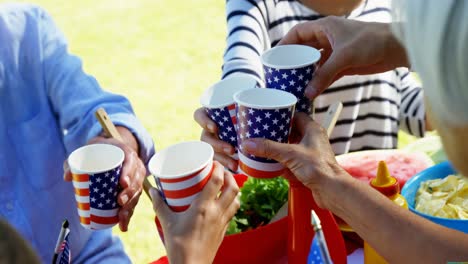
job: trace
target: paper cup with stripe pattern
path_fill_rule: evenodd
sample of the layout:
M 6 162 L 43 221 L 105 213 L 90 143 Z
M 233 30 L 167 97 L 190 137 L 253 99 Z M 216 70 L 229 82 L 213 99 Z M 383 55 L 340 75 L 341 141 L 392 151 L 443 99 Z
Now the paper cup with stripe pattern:
M 112 227 L 119 222 L 118 213 L 120 207 L 117 201 L 117 197 L 120 190 L 119 183 L 122 165 L 125 156 L 123 150 L 116 146 L 107 144 L 94 144 L 84 146 L 72 152 L 67 160 L 72 173 L 73 183 L 78 212 L 81 225 L 88 229 L 98 230 Z
M 230 144 L 237 149 L 237 142 L 236 127 L 237 121 L 235 113 L 235 105 L 233 96 L 236 92 L 256 87 L 257 81 L 252 77 L 245 74 L 241 74 L 226 78 L 216 83 L 207 89 L 202 95 L 200 99 L 201 104 L 212 121 L 216 123 L 218 127 L 218 138 Z M 237 160 L 237 153 L 232 157 Z
M 279 90 L 271 89 L 252 89 L 235 93 L 234 98 L 237 104 L 238 131 L 239 153 L 239 170 L 246 175 L 257 178 L 274 178 L 282 175 L 284 171 L 284 166 L 273 160 L 257 157 L 246 153 L 242 148 L 242 142 L 247 139 L 252 138 L 264 138 L 283 143 L 288 143 L 290 133 L 292 124 L 292 120 L 297 100 L 295 96 L 290 93 Z
M 161 195 L 171 209 L 176 212 L 186 211 L 189 208 L 193 200 L 197 197 L 211 177 L 213 166 L 213 160 L 214 152 L 212 147 L 207 143 L 199 141 L 193 141 L 176 144 L 156 153 L 151 159 L 148 166 L 150 171 L 154 177 L 159 191 Z
M 320 52 L 316 49 L 312 47 L 303 45 L 282 45 L 273 48 L 263 53 L 261 59 L 263 64 L 266 87 L 282 90 L 293 94 L 297 97 L 298 101 L 296 105 L 296 110 L 299 112 L 305 112 L 311 116 L 313 113 L 313 102 L 304 95 L 305 89 L 312 78 L 321 56 Z

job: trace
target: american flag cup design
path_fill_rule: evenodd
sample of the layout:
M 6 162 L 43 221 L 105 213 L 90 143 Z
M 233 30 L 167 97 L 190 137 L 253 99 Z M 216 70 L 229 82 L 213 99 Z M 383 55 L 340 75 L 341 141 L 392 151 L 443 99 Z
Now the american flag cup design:
M 188 209 L 193 201 L 200 193 L 209 180 L 211 176 L 213 168 L 213 158 L 214 152 L 211 146 L 204 142 L 194 141 L 192 142 L 186 142 L 173 145 L 155 154 L 151 159 L 149 163 L 149 168 L 155 179 L 155 181 L 161 196 L 172 210 L 176 212 L 184 211 Z
M 295 107 L 297 100 L 294 95 L 279 90 L 258 88 L 236 94 L 238 126 L 239 158 L 239 170 L 246 175 L 257 178 L 271 178 L 281 176 L 284 171 L 284 166 L 273 160 L 257 157 L 246 153 L 242 148 L 243 141 L 250 138 L 264 138 L 283 143 L 288 143 L 289 134 L 290 134 Z
M 320 58 L 320 52 L 317 50 L 311 47 L 300 45 L 286 45 L 273 48 L 265 52 L 262 56 L 262 61 L 264 70 L 265 82 L 266 87 L 285 91 L 294 94 L 298 99 L 296 107 L 296 111 L 300 112 L 304 112 L 310 115 L 313 114 L 313 102 L 305 96 L 304 92 L 308 84 L 312 78 Z
M 117 201 L 117 197 L 120 190 L 119 183 L 124 155 L 123 151 L 116 146 L 104 144 L 95 144 L 85 146 L 73 152 L 70 156 L 68 161 L 72 172 L 73 184 L 78 213 L 81 225 L 88 229 L 98 230 L 112 227 L 119 222 L 118 213 L 120 207 Z
M 230 144 L 237 149 L 238 146 L 236 129 L 237 121 L 235 109 L 236 108 L 233 97 L 234 94 L 239 91 L 249 89 L 256 87 L 257 83 L 253 77 L 243 74 L 236 75 L 226 78 L 216 83 L 207 89 L 201 96 L 200 101 L 206 112 L 213 122 L 217 123 L 218 129 L 218 138 Z M 237 153 L 233 155 L 233 159 L 238 159 Z

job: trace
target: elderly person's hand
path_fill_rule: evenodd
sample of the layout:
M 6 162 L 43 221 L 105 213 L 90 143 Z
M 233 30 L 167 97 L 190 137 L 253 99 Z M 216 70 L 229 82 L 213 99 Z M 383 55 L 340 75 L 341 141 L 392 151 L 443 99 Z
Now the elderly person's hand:
M 126 158 L 124 159 L 119 184 L 122 189 L 118 196 L 118 202 L 121 207 L 118 214 L 119 216 L 119 224 L 120 230 L 124 232 L 128 230 L 129 222 L 133 214 L 134 209 L 137 204 L 142 191 L 142 185 L 143 181 L 146 176 L 146 168 L 142 161 L 138 155 L 138 151 L 139 147 L 137 142 L 132 133 L 124 127 L 117 126 L 117 129 L 123 139 L 123 143 L 115 139 L 98 136 L 90 140 L 87 144 L 97 144 L 95 143 L 111 144 L 117 146 L 123 150 Z M 67 161 L 64 161 L 64 181 L 72 181 L 72 176 Z
M 292 44 L 299 44 L 308 45 L 319 49 L 323 49 L 319 68 L 315 71 L 314 75 L 306 90 L 306 95 L 311 98 L 314 98 L 327 88 L 336 80 L 345 75 L 364 74 L 378 73 L 409 65 L 405 50 L 393 35 L 390 28 L 390 24 L 361 22 L 337 17 L 327 17 L 325 18 L 299 24 L 292 28 L 288 33 L 279 43 L 279 45 Z
M 249 153 L 259 157 L 271 158 L 285 165 L 288 169 L 286 177 L 295 177 L 311 190 L 318 205 L 327 209 L 330 200 L 327 189 L 332 181 L 337 178 L 350 175 L 341 173 L 343 170 L 337 163 L 332 149 L 325 131 L 321 126 L 316 123 L 307 115 L 303 113 L 297 113 L 294 119 L 294 123 L 292 135 L 300 144 L 285 144 L 263 139 L 250 139 L 243 142 L 243 149 Z
M 150 193 L 152 197 L 154 209 L 161 223 L 165 239 L 165 245 L 170 263 L 212 263 L 226 231 L 229 222 L 237 211 L 240 205 L 237 196 L 239 189 L 231 173 L 224 170 L 223 166 L 215 161 L 212 176 L 200 194 L 193 202 L 187 211 L 178 213 L 172 212 L 163 200 L 156 189 L 151 189 Z
M 218 128 L 216 123 L 211 120 L 203 108 L 198 108 L 194 113 L 194 119 L 202 128 L 201 140 L 206 142 L 212 146 L 215 152 L 214 159 L 218 161 L 222 164 L 227 167 L 232 171 L 237 171 L 238 162 L 231 157 L 235 152 L 235 148 L 230 144 L 219 139 L 217 135 Z

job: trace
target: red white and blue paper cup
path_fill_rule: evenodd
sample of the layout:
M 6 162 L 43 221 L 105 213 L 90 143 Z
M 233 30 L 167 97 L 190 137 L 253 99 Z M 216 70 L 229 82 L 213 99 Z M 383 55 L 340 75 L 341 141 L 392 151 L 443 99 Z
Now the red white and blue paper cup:
M 297 100 L 295 96 L 290 93 L 274 89 L 256 88 L 239 92 L 234 95 L 234 99 L 237 104 L 238 131 L 239 153 L 239 170 L 246 175 L 257 178 L 272 178 L 280 176 L 284 173 L 284 166 L 273 160 L 257 157 L 246 153 L 242 148 L 243 141 L 250 138 L 264 138 L 283 143 L 288 143 L 289 136 L 291 129 L 293 117 Z
M 213 160 L 214 152 L 212 147 L 207 143 L 199 141 L 193 141 L 191 142 L 185 142 L 173 145 L 156 153 L 151 159 L 148 166 L 150 171 L 154 177 L 156 184 L 161 195 L 171 209 L 176 212 L 184 211 L 188 209 L 193 201 L 200 193 L 210 178 L 213 170 Z
M 301 112 L 305 112 L 311 116 L 313 113 L 313 102 L 304 95 L 305 89 L 312 78 L 321 56 L 320 52 L 316 49 L 305 45 L 282 45 L 273 48 L 263 53 L 261 58 L 264 69 L 265 81 L 266 87 L 282 90 L 294 94 L 298 100 L 296 107 L 296 111 Z
M 119 183 L 122 165 L 125 156 L 123 150 L 116 146 L 107 144 L 94 144 L 84 146 L 72 152 L 67 160 L 72 173 L 74 190 L 80 222 L 82 226 L 88 229 L 98 230 L 112 227 L 119 222 L 118 213 L 120 207 L 117 201 L 117 197 L 120 190 Z
M 252 77 L 245 74 L 238 74 L 219 81 L 207 89 L 202 95 L 200 99 L 200 103 L 204 107 L 207 114 L 218 126 L 218 138 L 230 144 L 237 149 L 238 146 L 236 128 L 237 120 L 235 112 L 235 105 L 233 97 L 236 92 L 256 87 L 258 82 Z M 238 159 L 237 152 L 233 156 L 234 159 Z

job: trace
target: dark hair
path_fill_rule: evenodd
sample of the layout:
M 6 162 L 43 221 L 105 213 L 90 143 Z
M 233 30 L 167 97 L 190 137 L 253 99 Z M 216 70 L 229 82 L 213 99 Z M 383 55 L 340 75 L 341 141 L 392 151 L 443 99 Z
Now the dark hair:
M 0 219 L 0 264 L 9 263 L 32 263 L 30 264 L 40 263 L 39 259 L 33 250 L 30 246 L 21 236 L 15 229 L 4 220 Z

